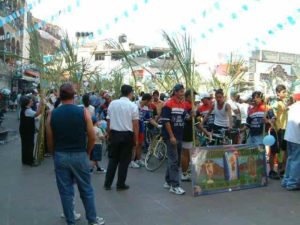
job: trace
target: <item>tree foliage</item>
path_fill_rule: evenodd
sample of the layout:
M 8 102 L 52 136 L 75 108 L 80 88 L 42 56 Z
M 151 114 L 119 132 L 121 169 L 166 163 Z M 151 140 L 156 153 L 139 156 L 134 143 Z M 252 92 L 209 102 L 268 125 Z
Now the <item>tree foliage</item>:
M 210 86 L 215 89 L 221 88 L 224 92 L 227 96 L 228 95 L 230 90 L 234 90 L 240 92 L 247 90 L 252 86 L 250 82 L 247 82 L 244 78 L 245 73 L 247 72 L 247 68 L 245 67 L 245 63 L 244 59 L 235 57 L 231 54 L 230 58 L 226 65 L 226 74 L 224 75 L 217 75 L 217 73 L 216 69 L 212 71 L 212 78 L 210 82 Z M 222 78 L 219 76 L 223 76 Z

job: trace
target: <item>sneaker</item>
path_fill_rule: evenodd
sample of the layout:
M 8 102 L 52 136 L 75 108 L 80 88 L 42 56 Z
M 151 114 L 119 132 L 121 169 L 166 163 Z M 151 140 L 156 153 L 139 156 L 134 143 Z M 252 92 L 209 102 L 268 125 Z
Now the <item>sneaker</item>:
M 98 173 L 105 174 L 106 172 L 107 171 L 103 168 L 99 167 L 97 167 L 96 172 Z
M 136 160 L 135 163 L 141 167 L 145 167 L 145 164 L 143 160 Z
M 166 182 L 165 182 L 163 186 L 165 189 L 170 189 L 171 186 Z
M 140 168 L 140 167 L 136 162 L 132 161 L 131 162 L 129 165 L 130 168 Z
M 74 216 L 75 220 L 76 221 L 80 220 L 81 216 L 81 214 L 79 213 L 74 212 Z M 61 215 L 61 218 L 65 218 L 65 216 L 63 212 Z
M 280 178 L 280 177 L 277 172 L 276 172 L 272 170 L 269 172 L 269 177 L 270 179 L 279 180 Z
M 183 195 L 185 192 L 182 188 L 178 186 L 179 187 L 173 187 L 171 186 L 169 190 L 170 193 L 173 193 L 177 195 Z
M 97 221 L 93 223 L 89 223 L 89 225 L 104 225 L 105 224 L 105 220 L 103 218 L 99 217 L 97 217 L 96 220 Z
M 186 182 L 191 181 L 191 175 L 188 173 L 182 173 L 181 176 L 181 181 Z

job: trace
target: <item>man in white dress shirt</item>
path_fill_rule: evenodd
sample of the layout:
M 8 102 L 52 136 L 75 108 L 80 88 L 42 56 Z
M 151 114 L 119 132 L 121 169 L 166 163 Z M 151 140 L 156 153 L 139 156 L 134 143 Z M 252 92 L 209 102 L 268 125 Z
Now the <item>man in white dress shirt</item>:
M 137 105 L 130 100 L 133 98 L 133 90 L 132 86 L 128 85 L 123 85 L 121 88 L 121 92 L 122 96 L 120 99 L 112 101 L 108 108 L 108 116 L 107 114 L 108 124 L 107 129 L 109 137 L 110 142 L 109 155 L 109 162 L 107 170 L 106 177 L 104 185 L 105 190 L 111 190 L 111 186 L 118 166 L 118 177 L 116 186 L 118 191 L 130 189 L 125 183 L 127 175 L 128 167 L 132 157 L 132 152 L 133 147 L 137 145 L 138 141 L 139 125 L 139 113 Z
M 286 188 L 288 190 L 300 190 L 300 119 L 299 115 L 300 107 L 300 91 L 294 95 L 294 99 L 297 101 L 289 107 L 288 114 L 288 118 L 285 135 L 284 139 L 287 141 L 287 145 L 288 154 L 284 177 L 281 183 L 282 187 Z

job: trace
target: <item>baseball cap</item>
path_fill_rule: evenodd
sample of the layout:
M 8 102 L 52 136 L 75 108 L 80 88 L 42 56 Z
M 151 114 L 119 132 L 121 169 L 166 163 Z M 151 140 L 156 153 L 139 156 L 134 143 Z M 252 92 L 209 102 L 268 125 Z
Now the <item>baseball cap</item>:
M 200 94 L 201 100 L 205 98 L 211 98 L 210 94 L 206 92 L 204 92 Z
M 92 116 L 91 118 L 93 123 L 96 123 L 98 120 L 96 116 Z
M 107 94 L 106 92 L 103 96 L 104 98 L 111 97 L 111 94 L 107 92 Z
M 177 84 L 173 87 L 173 91 L 176 92 L 182 89 L 184 89 L 184 85 L 182 84 Z

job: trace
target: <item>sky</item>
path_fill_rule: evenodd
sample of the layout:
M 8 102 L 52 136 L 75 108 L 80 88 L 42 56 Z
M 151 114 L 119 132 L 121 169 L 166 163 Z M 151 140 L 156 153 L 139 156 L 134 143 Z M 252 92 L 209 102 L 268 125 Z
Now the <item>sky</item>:
M 127 35 L 129 42 L 137 44 L 162 47 L 166 45 L 161 34 L 163 29 L 173 35 L 186 31 L 193 37 L 194 51 L 197 59 L 202 62 L 221 60 L 232 52 L 242 55 L 247 58 L 252 50 L 257 49 L 280 51 L 300 54 L 299 38 L 300 34 L 300 0 L 294 0 L 171 0 L 48 0 L 41 0 L 41 3 L 35 6 L 32 11 L 33 15 L 42 19 L 47 19 L 69 5 L 73 6 L 71 10 L 55 19 L 54 24 L 61 26 L 73 38 L 76 32 L 94 32 L 94 40 L 102 40 L 108 38 L 114 38 L 123 33 Z M 101 29 L 101 35 L 97 32 Z M 27 0 L 32 2 L 37 0 Z

